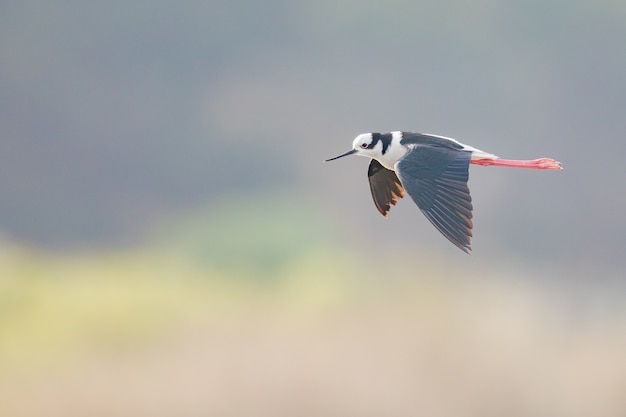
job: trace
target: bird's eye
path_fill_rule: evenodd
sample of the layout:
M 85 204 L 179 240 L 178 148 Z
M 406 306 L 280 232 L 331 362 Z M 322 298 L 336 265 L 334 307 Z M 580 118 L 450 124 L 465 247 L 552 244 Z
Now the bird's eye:
M 361 148 L 367 148 L 368 146 L 368 144 L 367 143 L 363 143 L 362 145 L 361 143 Z

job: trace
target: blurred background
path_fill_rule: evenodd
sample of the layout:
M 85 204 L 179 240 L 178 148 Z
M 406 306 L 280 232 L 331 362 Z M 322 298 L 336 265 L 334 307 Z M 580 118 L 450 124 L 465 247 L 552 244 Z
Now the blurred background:
M 32 0 L 0 4 L 0 415 L 7 416 L 496 416 L 622 416 L 626 414 L 626 219 L 626 140 L 626 3 L 622 1 L 329 1 L 100 1 Z M 473 256 L 463 254 L 436 231 L 408 198 L 383 219 L 372 204 L 363 157 L 323 164 L 322 160 L 348 150 L 359 132 L 418 131 L 448 136 L 508 159 L 554 158 L 563 162 L 562 173 L 471 166 L 470 183 L 475 206 Z

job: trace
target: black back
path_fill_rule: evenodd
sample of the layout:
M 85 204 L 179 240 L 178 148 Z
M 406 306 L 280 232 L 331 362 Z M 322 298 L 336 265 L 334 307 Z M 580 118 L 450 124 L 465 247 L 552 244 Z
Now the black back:
M 421 145 L 434 146 L 458 150 L 463 149 L 462 145 L 452 140 L 437 136 L 419 133 L 407 132 L 402 132 L 402 136 L 401 143 L 406 146 L 411 145 Z

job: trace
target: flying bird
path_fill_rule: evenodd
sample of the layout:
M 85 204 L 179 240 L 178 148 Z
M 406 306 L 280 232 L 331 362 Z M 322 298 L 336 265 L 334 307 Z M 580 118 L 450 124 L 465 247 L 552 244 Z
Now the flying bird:
M 371 158 L 368 173 L 370 188 L 375 205 L 379 212 L 386 217 L 390 207 L 407 193 L 427 218 L 446 238 L 463 251 L 469 254 L 473 227 L 472 200 L 467 184 L 469 164 L 549 170 L 562 170 L 561 163 L 549 158 L 543 158 L 532 160 L 508 160 L 461 143 L 452 138 L 429 134 L 396 131 L 388 133 L 363 133 L 354 138 L 352 150 L 325 161 L 330 161 L 350 155 L 358 155 Z

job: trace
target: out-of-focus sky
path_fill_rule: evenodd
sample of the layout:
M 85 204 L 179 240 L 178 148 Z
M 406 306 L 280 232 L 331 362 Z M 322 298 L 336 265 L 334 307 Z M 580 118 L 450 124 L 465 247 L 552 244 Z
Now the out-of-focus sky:
M 327 1 L 112 1 L 26 0 L 0 4 L 0 415 L 122 415 L 343 416 L 347 415 L 528 416 L 623 416 L 626 381 L 626 316 L 623 279 L 626 269 L 626 169 L 622 155 L 626 153 L 626 3 L 622 1 Z M 440 134 L 511 160 L 551 157 L 562 162 L 565 170 L 554 172 L 471 166 L 470 181 L 474 210 L 473 256 L 464 255 L 433 228 L 409 198 L 402 199 L 383 220 L 370 198 L 366 159 L 354 157 L 326 164 L 321 161 L 348 150 L 357 133 L 397 130 Z
M 563 162 L 566 172 L 537 172 L 471 167 L 471 183 L 476 209 L 475 249 L 486 254 L 495 248 L 513 256 L 604 265 L 623 264 L 626 230 L 622 214 L 626 208 L 623 162 L 626 103 L 626 56 L 623 52 L 626 8 L 622 2 L 423 2 L 322 2 L 296 3 L 272 0 L 264 2 L 113 2 L 29 1 L 2 5 L 0 32 L 0 118 L 0 226 L 5 240 L 52 247 L 75 247 L 94 243 L 111 245 L 144 239 L 163 217 L 222 202 L 239 195 L 262 194 L 268 190 L 297 191 L 317 202 L 315 209 L 354 226 L 352 239 L 391 239 L 417 243 L 448 251 L 448 243 L 439 238 L 409 201 L 404 201 L 387 222 L 377 217 L 368 194 L 364 159 L 322 165 L 320 160 L 348 149 L 355 134 L 370 131 L 410 130 L 446 135 L 507 158 L 553 157 Z

